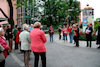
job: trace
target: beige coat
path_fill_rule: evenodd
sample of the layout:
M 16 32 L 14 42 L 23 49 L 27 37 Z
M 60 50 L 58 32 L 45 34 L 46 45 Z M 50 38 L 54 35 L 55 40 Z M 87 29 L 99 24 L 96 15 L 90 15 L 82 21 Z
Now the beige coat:
M 21 50 L 30 50 L 30 33 L 25 30 L 26 31 L 21 32 L 19 36 L 19 38 L 21 42 Z

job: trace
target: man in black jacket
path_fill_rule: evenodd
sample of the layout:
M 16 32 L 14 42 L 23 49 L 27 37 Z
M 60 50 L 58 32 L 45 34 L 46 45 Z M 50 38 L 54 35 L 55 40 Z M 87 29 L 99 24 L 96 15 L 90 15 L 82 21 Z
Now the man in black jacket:
M 93 29 L 92 28 L 92 24 L 91 26 L 88 22 L 87 27 L 85 31 L 86 35 L 87 44 L 86 48 L 87 46 L 88 48 L 89 44 L 88 42 L 90 41 L 90 47 L 91 47 L 92 35 Z
M 95 44 L 99 45 L 98 48 L 100 49 L 100 20 L 98 21 L 99 27 L 98 25 L 97 35 L 96 33 L 97 37 L 97 43 Z
M 61 38 L 61 33 L 62 29 L 60 24 L 58 29 L 59 35 L 59 41 Z

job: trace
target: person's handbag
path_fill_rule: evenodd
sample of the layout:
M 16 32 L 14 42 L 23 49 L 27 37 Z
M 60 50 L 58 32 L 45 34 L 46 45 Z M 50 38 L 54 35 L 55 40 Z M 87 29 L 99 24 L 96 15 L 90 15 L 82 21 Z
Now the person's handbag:
M 64 33 L 65 34 L 67 34 L 66 30 Z

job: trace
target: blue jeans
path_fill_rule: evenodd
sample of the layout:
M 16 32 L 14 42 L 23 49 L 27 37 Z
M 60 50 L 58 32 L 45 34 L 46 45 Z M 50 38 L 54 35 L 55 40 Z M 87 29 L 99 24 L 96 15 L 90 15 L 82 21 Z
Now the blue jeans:
M 50 35 L 50 41 L 51 43 L 51 39 L 53 43 L 53 35 L 54 34 Z
M 74 42 L 73 41 L 73 34 L 69 34 L 70 39 L 70 43 Z
M 65 42 L 65 37 L 67 42 L 67 36 L 63 35 L 63 39 Z

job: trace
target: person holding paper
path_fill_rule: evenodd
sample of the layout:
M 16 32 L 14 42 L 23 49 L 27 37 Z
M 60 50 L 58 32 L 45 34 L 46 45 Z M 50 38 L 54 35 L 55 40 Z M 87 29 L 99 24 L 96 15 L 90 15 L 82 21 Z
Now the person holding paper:
M 91 47 L 92 35 L 93 30 L 89 23 L 88 22 L 87 27 L 85 31 L 86 35 L 87 44 L 86 48 L 87 46 L 88 48 L 89 44 L 88 42 L 90 41 L 90 47 Z

